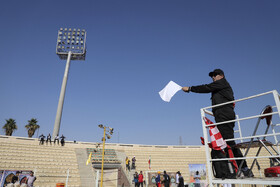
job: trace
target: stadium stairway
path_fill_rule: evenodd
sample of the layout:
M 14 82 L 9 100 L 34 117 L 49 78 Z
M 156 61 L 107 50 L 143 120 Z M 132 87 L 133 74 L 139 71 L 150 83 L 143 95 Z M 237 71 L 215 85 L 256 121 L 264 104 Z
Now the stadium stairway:
M 86 186 L 84 187 L 90 186 L 94 186 L 95 184 L 95 177 L 93 169 L 91 165 L 92 164 L 86 165 L 84 161 L 88 159 L 88 155 L 86 149 L 78 148 L 76 149 L 75 149 L 77 157 L 77 160 L 79 168 L 81 179 L 81 186 Z

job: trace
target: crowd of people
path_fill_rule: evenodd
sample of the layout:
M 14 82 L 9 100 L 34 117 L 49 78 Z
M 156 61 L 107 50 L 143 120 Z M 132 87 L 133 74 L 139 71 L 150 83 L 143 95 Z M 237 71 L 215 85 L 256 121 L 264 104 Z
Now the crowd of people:
M 170 187 L 171 185 L 171 179 L 169 175 L 168 175 L 166 171 L 164 171 L 162 177 L 160 171 L 158 171 L 156 176 L 155 181 L 154 181 L 157 187 Z M 136 171 L 133 176 L 133 180 L 135 187 L 143 187 L 144 184 L 145 186 L 145 182 L 142 171 L 138 174 L 138 172 Z M 176 174 L 175 181 L 176 187 L 184 187 L 184 179 L 180 171 L 179 170 Z M 196 173 L 194 177 L 195 181 L 194 185 L 196 186 L 194 187 L 200 187 L 200 181 L 201 177 L 198 171 L 196 171 Z M 174 178 L 173 179 L 174 181 Z
M 171 181 L 170 177 L 165 170 L 163 173 L 163 178 L 161 178 L 161 173 L 159 170 L 155 179 L 155 184 L 156 182 L 157 187 L 169 187 L 171 183 Z M 135 172 L 133 176 L 133 181 L 135 185 L 135 187 L 143 187 L 143 185 L 145 182 L 142 171 L 139 173 L 136 171 Z M 125 161 L 126 165 L 126 169 L 127 171 L 136 170 L 136 165 L 136 160 L 135 156 L 131 159 L 132 163 L 130 165 L 130 160 L 127 156 Z M 179 170 L 176 174 L 175 183 L 176 183 L 176 187 L 184 187 L 184 179 Z M 200 179 L 201 179 L 200 175 L 198 171 L 196 171 L 196 173 L 194 177 L 195 181 L 195 187 L 200 187 Z
M 50 133 L 49 133 L 46 140 L 44 139 L 46 138 L 42 133 L 39 137 L 39 141 L 40 139 L 39 145 L 43 145 L 44 143 L 45 142 L 46 142 L 47 146 L 49 142 L 51 146 L 52 142 L 52 141 Z M 59 141 L 62 147 L 63 146 L 65 145 L 65 141 L 66 137 L 63 136 L 63 133 L 61 137 L 60 137 L 57 135 L 54 139 L 53 144 L 54 142 L 54 146 L 55 144 L 59 145 Z
M 143 174 L 141 170 L 139 174 L 137 173 L 139 172 L 135 172 L 134 177 L 133 175 L 134 180 L 133 178 L 135 186 L 136 187 L 141 187 L 139 186 L 143 187 L 144 180 L 143 179 Z
M 157 187 L 161 187 L 161 185 L 162 183 L 164 187 L 169 187 L 170 185 L 170 178 L 168 174 L 167 175 L 166 171 L 164 171 L 163 178 L 163 180 L 161 180 L 161 175 L 160 177 L 161 172 L 159 171 L 158 170 L 158 175 L 157 175 L 155 180 Z
M 127 156 L 125 161 L 126 165 L 126 170 L 130 171 L 131 170 L 135 170 L 136 168 L 136 160 L 135 155 L 131 160 L 132 162 L 130 167 L 130 160 Z
M 16 173 L 17 174 L 13 176 L 10 184 L 7 185 L 10 187 L 21 187 L 19 186 L 33 187 L 33 183 L 35 182 L 36 178 L 34 175 L 34 173 L 35 172 L 31 171 L 29 176 L 27 176 L 26 180 L 22 181 L 20 181 L 20 176 L 19 178 L 20 172 L 21 171 L 17 171 Z
M 161 173 L 159 170 L 155 179 L 156 186 L 159 187 L 170 187 L 171 183 L 171 179 L 169 175 L 168 175 L 166 171 L 163 172 L 163 176 L 161 179 Z M 182 187 L 186 186 L 184 184 L 184 180 L 183 176 L 182 176 L 180 171 L 179 170 L 176 174 L 175 179 L 175 181 L 174 181 L 176 185 L 176 187 Z M 200 176 L 197 176 L 197 181 L 196 179 L 195 186 L 196 187 L 200 187 L 199 183 Z M 197 182 L 198 185 L 196 185 Z

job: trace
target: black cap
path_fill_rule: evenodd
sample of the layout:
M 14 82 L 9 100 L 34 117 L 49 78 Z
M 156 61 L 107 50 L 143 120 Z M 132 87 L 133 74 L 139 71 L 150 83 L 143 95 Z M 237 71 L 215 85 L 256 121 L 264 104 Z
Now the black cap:
M 216 69 L 208 74 L 210 75 L 208 76 L 212 77 L 218 75 L 223 75 L 224 77 L 224 73 L 223 70 L 219 69 Z

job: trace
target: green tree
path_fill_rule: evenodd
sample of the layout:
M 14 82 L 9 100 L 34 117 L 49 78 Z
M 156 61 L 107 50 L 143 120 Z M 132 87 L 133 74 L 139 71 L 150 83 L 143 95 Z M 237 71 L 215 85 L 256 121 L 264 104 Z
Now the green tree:
M 11 118 L 7 120 L 6 119 L 6 124 L 2 127 L 5 131 L 5 134 L 8 136 L 12 136 L 13 133 L 16 129 L 17 131 L 17 126 L 15 120 Z
M 30 120 L 28 120 L 28 124 L 24 127 L 28 130 L 28 137 L 31 138 L 34 134 L 36 130 L 40 128 L 40 126 L 36 123 L 38 122 L 37 119 L 33 118 Z

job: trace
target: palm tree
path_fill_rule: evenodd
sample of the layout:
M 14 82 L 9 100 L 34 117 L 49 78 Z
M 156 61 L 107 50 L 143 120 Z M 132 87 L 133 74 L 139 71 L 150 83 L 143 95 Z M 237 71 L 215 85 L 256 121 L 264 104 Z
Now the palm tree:
M 24 127 L 28 130 L 28 137 L 31 138 L 34 134 L 36 130 L 40 128 L 40 126 L 36 123 L 38 122 L 37 119 L 33 118 L 30 120 L 28 120 L 28 124 Z
M 6 124 L 1 128 L 5 129 L 5 134 L 8 136 L 12 136 L 12 135 L 15 129 L 16 130 L 17 130 L 17 126 L 15 120 L 11 118 L 7 120 L 6 119 Z

